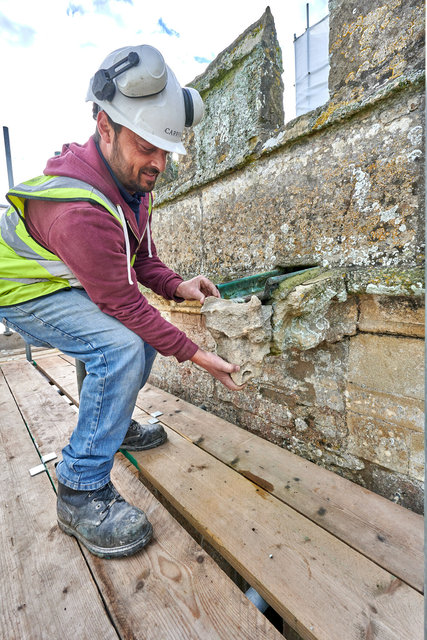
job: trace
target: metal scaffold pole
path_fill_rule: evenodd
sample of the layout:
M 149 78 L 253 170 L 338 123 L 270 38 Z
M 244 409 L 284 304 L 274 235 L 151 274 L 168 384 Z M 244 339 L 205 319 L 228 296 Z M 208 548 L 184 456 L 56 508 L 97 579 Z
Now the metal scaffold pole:
M 8 182 L 9 188 L 12 188 L 14 184 L 11 151 L 9 134 L 9 130 L 7 126 L 3 126 L 3 133 L 5 150 L 7 170 L 8 176 Z M 28 361 L 32 362 L 32 357 L 31 346 L 26 342 L 26 357 Z M 5 332 L 6 335 L 10 335 L 10 333 Z M 9 329 L 6 327 L 6 331 Z

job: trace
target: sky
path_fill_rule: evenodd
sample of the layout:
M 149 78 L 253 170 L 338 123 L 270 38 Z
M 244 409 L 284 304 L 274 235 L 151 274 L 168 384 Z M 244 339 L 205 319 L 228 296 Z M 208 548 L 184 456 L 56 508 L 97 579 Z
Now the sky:
M 283 57 L 285 94 L 284 101 L 286 123 L 295 117 L 294 60 L 294 34 L 301 35 L 306 29 L 306 0 L 218 0 L 207 2 L 200 0 L 160 0 L 149 2 L 141 0 L 0 0 L 0 74 L 1 80 L 0 125 L 9 127 L 14 183 L 29 179 L 42 173 L 48 158 L 61 149 L 64 143 L 75 142 L 84 143 L 95 130 L 91 114 L 91 104 L 84 101 L 89 81 L 109 53 L 124 45 L 149 44 L 158 48 L 184 87 L 204 71 L 210 62 L 248 27 L 260 18 L 267 5 L 271 8 Z M 0 204 L 4 204 L 8 183 L 2 128 L 0 150 Z M 310 24 L 315 24 L 329 13 L 327 0 L 310 0 Z

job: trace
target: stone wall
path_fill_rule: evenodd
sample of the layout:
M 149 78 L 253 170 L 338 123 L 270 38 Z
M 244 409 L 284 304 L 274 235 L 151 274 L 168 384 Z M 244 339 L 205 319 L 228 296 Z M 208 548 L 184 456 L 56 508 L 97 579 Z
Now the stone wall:
M 241 426 L 417 511 L 422 509 L 423 449 L 423 254 L 424 10 L 421 0 L 391 0 L 384 2 L 361 0 L 330 0 L 330 102 L 283 126 L 280 95 L 281 54 L 269 10 L 225 50 L 193 84 L 203 93 L 208 117 L 188 137 L 189 156 L 177 163 L 172 161 L 156 195 L 154 234 L 159 253 L 164 261 L 187 278 L 202 272 L 219 283 L 279 267 L 288 271 L 309 266 L 313 269 L 282 283 L 267 303 L 272 305 L 270 354 L 264 358 L 262 370 L 240 393 L 232 393 L 189 362 L 178 365 L 172 358 L 158 358 L 150 381 Z M 201 346 L 214 351 L 216 343 L 207 329 L 198 303 L 176 305 L 148 293 L 151 302 Z

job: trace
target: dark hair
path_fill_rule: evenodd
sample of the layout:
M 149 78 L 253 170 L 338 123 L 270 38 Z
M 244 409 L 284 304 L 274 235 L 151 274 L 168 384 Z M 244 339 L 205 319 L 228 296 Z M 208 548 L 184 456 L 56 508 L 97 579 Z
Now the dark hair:
M 106 113 L 108 121 L 110 125 L 113 129 L 115 133 L 119 133 L 123 126 L 113 121 L 107 113 Z M 97 103 L 93 103 L 92 112 L 93 117 L 96 121 L 98 113 L 102 110 Z M 99 143 L 100 139 L 100 135 L 97 127 L 96 126 L 95 135 L 95 140 Z

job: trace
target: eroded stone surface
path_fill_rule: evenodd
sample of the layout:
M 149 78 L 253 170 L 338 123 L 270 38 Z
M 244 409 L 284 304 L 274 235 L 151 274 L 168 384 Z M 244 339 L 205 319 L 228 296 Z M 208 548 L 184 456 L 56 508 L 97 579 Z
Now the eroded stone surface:
M 216 182 L 205 184 L 200 190 L 198 228 L 190 229 L 188 216 L 194 217 L 194 195 L 163 204 L 154 211 L 155 240 L 162 259 L 184 275 L 193 275 L 201 269 L 212 278 L 222 281 L 270 270 L 279 265 L 288 267 L 302 265 L 369 267 L 375 266 L 396 267 L 421 263 L 424 238 L 422 226 L 423 196 L 423 138 L 416 135 L 424 127 L 423 102 L 418 91 L 409 91 L 404 100 L 401 95 L 380 104 L 377 110 L 357 114 L 350 120 L 319 132 L 312 137 L 305 136 L 293 144 Z M 189 251 L 188 261 L 184 259 L 182 252 L 183 242 Z
M 346 285 L 349 293 L 389 296 L 419 297 L 424 298 L 425 292 L 425 271 L 423 266 L 409 266 L 404 265 L 396 267 L 378 267 L 374 266 L 367 268 L 366 267 L 349 269 L 346 275 Z
M 237 303 L 230 300 L 219 299 L 212 297 L 207 298 L 201 310 L 206 319 L 206 326 L 216 341 L 216 352 L 227 361 L 240 366 L 240 372 L 231 374 L 233 379 L 239 385 L 244 383 L 261 372 L 263 360 L 270 350 L 271 331 L 270 318 L 272 310 L 270 306 L 262 305 L 260 301 L 255 295 L 248 303 Z
M 335 334 L 331 329 L 331 323 L 335 322 L 333 318 L 328 319 L 327 314 L 333 300 L 343 302 L 347 301 L 347 293 L 345 285 L 345 271 L 335 270 L 320 274 L 314 278 L 310 278 L 310 271 L 303 282 L 292 287 L 292 279 L 285 282 L 274 294 L 273 334 L 274 348 L 276 353 L 284 350 L 289 347 L 296 347 L 301 350 L 312 349 L 326 339 L 338 339 L 347 333 L 355 333 L 357 316 L 354 311 L 352 321 L 340 325 L 341 330 Z
M 424 342 L 419 339 L 380 335 L 360 334 L 350 339 L 349 372 L 348 381 L 376 391 L 423 400 L 424 398 Z
M 168 179 L 173 178 L 173 189 L 200 181 L 200 177 L 210 180 L 242 162 L 266 141 L 272 132 L 282 126 L 284 120 L 283 107 L 282 56 L 271 11 L 268 7 L 259 20 L 248 28 L 208 66 L 204 73 L 189 83 L 200 92 L 205 103 L 205 114 L 201 123 L 184 134 L 184 144 L 188 153 L 180 159 L 160 182 L 164 189 L 168 190 Z

